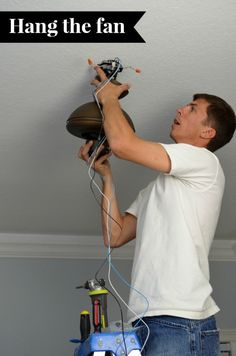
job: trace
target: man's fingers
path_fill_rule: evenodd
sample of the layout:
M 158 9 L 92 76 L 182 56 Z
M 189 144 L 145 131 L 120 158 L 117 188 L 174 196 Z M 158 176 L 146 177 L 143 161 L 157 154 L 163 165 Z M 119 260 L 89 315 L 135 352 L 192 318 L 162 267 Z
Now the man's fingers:
M 112 154 L 112 152 L 110 152 L 102 156 L 94 162 L 96 163 L 94 164 L 103 164 Z
M 93 144 L 93 141 L 90 141 L 84 145 L 80 147 L 78 154 L 78 157 L 86 161 L 88 161 L 89 157 L 88 153 Z
M 124 83 L 120 85 L 120 90 L 121 88 L 122 92 L 130 89 L 131 85 L 130 87 L 130 84 L 126 83 Z
M 107 78 L 105 73 L 97 64 L 94 68 L 97 73 L 99 76 L 101 80 L 101 81 L 105 81 Z
M 89 83 L 92 85 L 96 86 L 96 87 L 100 85 L 101 83 L 99 80 L 95 79 L 94 79 Z

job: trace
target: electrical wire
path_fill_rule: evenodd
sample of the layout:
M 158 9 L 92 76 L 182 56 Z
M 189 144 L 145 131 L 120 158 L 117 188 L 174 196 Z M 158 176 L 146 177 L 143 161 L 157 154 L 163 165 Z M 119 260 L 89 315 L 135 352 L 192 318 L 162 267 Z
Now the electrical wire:
M 107 288 L 106 288 L 108 291 L 116 301 L 118 305 L 120 311 L 121 319 L 122 331 L 121 329 L 123 341 L 125 350 L 125 354 L 128 355 L 124 332 L 124 324 L 123 311 L 121 307 L 121 305 L 118 299 L 113 292 L 112 292 Z M 91 163 L 90 164 L 88 172 L 90 179 L 90 187 L 92 182 L 95 186 L 96 186 L 100 193 L 107 201 L 108 206 L 109 208 L 110 206 L 110 201 L 103 193 L 100 188 L 97 184 L 94 179 L 95 175 L 95 171 L 94 169 L 94 174 L 92 177 L 91 174 L 91 168 L 96 158 L 96 155 L 94 155 L 94 156 Z M 95 276 L 95 280 L 99 283 L 97 276 L 98 272 L 96 272 Z M 108 216 L 108 224 L 110 215 L 109 212 L 110 207 L 108 210 L 107 218 Z M 100 144 L 97 148 L 97 151 L 103 142 L 103 139 Z M 105 263 L 108 259 L 108 256 L 105 260 Z M 111 253 L 111 249 L 109 252 L 109 256 Z M 104 261 L 102 265 L 103 267 L 104 263 Z
M 109 267 L 108 278 L 110 284 L 117 295 L 131 312 L 140 320 L 142 321 L 147 328 L 148 332 L 148 334 L 143 346 L 142 349 L 144 348 L 149 337 L 150 331 L 148 325 L 144 322 L 142 318 L 141 318 L 130 308 L 119 294 L 115 288 L 111 281 L 111 273 L 110 275 L 112 265 L 111 260 L 111 253 L 112 251 L 110 247 L 110 242 L 109 240 L 108 254 L 107 259 L 108 257 Z M 94 95 L 96 101 L 100 110 L 102 116 L 104 121 L 104 116 L 99 102 L 97 96 L 97 95 L 109 82 L 112 78 L 112 75 L 108 80 L 102 83 L 98 89 L 99 90 L 95 90 Z M 146 297 L 140 292 L 135 289 L 130 285 L 128 286 L 137 292 L 144 297 L 147 302 L 147 310 L 145 310 L 144 315 L 148 309 L 148 301 Z M 116 71 L 117 73 L 120 67 L 120 61 Z M 110 203 L 108 198 L 106 197 L 107 202 L 110 207 Z M 105 197 L 101 190 L 99 189 L 102 196 L 105 198 Z M 108 227 L 107 225 L 107 231 L 110 231 Z M 109 216 L 111 214 L 107 215 L 109 221 Z M 107 224 L 109 224 L 108 220 Z
M 136 313 L 124 300 L 118 292 L 114 286 L 111 279 L 111 269 L 113 265 L 111 261 L 111 246 L 110 248 L 111 229 L 110 225 L 111 221 L 107 215 L 107 221 L 108 241 L 108 268 L 108 280 L 113 290 L 123 303 L 137 318 L 139 320 L 146 326 L 148 333 L 145 341 L 142 347 L 141 352 L 142 352 L 146 344 L 150 334 L 150 330 L 148 326 L 142 318 L 144 316 L 148 309 L 149 305 L 147 298 L 139 291 L 138 291 L 126 281 L 126 285 L 127 285 L 132 289 L 136 291 L 140 295 L 145 298 L 145 300 L 147 303 L 147 307 L 142 317 L 140 318 Z M 108 211 L 110 215 L 111 214 L 110 209 L 111 209 L 112 201 L 110 201 L 109 203 L 109 207 Z M 124 282 L 125 280 L 124 278 L 120 279 Z M 113 196 L 114 194 L 114 190 L 112 195 Z M 120 274 L 116 274 L 118 275 L 119 278 Z
M 97 97 L 97 95 L 117 74 L 120 70 L 121 66 L 121 62 L 119 58 L 115 58 L 115 62 L 117 63 L 118 61 L 118 65 L 116 69 L 108 79 L 100 84 L 94 91 L 93 94 L 94 98 L 99 109 L 103 120 L 102 121 L 98 138 L 99 141 L 102 130 L 104 119 L 104 115 L 101 106 Z M 96 201 L 102 209 L 120 228 L 121 229 L 122 228 L 120 224 L 110 215 L 100 203 L 97 198 L 95 194 L 92 186 L 94 183 L 95 173 L 96 175 L 95 169 L 92 179 L 90 174 L 89 172 L 90 180 L 90 188 Z M 101 145 L 105 142 L 106 138 L 103 141 L 103 138 L 100 144 L 98 141 L 98 144 L 90 159 L 94 157 L 95 158 L 98 151 Z M 99 268 L 95 275 L 95 279 L 96 279 L 98 274 L 101 270 L 108 260 L 108 254 L 107 256 L 102 264 Z M 100 188 L 96 183 L 95 185 L 98 189 L 101 195 L 103 195 L 103 194 Z M 95 161 L 95 159 L 93 159 L 90 165 L 89 170 L 90 170 L 92 166 Z M 111 254 L 113 250 L 112 248 L 109 254 Z
M 117 302 L 120 312 L 121 320 L 121 324 L 122 328 L 121 329 L 122 337 L 124 345 L 125 351 L 125 356 L 128 356 L 127 346 L 126 343 L 124 331 L 124 322 L 123 311 L 120 303 L 118 299 L 114 293 L 112 292 L 111 291 L 111 290 L 106 287 L 107 290 L 115 300 Z
M 110 248 L 110 244 L 109 242 L 108 253 L 105 259 L 97 271 L 95 275 L 95 279 L 98 283 L 99 282 L 98 278 L 98 274 L 107 262 L 108 262 L 109 269 L 108 276 L 108 280 L 112 288 L 123 303 L 137 318 L 138 320 L 136 324 L 135 323 L 134 328 L 140 320 L 143 324 L 144 324 L 148 331 L 148 333 L 145 341 L 142 347 L 141 351 L 141 353 L 144 348 L 146 344 L 150 334 L 150 331 L 148 325 L 144 322 L 143 318 L 146 313 L 148 309 L 149 305 L 148 299 L 139 291 L 126 281 L 122 276 L 118 270 L 111 261 L 111 254 L 113 250 L 114 249 Z M 128 305 L 120 295 L 117 291 L 113 284 L 111 280 L 111 271 L 110 267 L 113 269 L 118 276 L 126 285 L 144 298 L 147 304 L 146 310 L 143 312 L 143 316 L 138 316 Z M 124 329 L 123 312 L 120 304 L 119 301 L 113 293 L 106 287 L 106 288 L 110 294 L 111 294 L 118 304 L 120 310 L 121 318 L 122 334 L 124 339 Z M 92 191 L 96 200 L 101 208 L 102 208 L 109 218 L 118 224 L 120 228 L 121 228 L 120 224 L 113 218 L 112 217 L 110 212 L 105 210 L 102 205 L 98 202 L 92 187 Z M 90 184 L 95 181 L 90 180 Z M 100 191 L 100 192 L 105 198 L 105 195 Z M 126 348 L 126 344 L 124 340 L 125 349 Z M 110 200 L 109 202 L 109 206 L 111 206 Z M 92 178 L 94 179 L 95 173 Z M 110 231 L 110 228 L 107 230 Z
M 150 330 L 148 326 L 143 319 L 143 317 L 146 313 L 148 309 L 149 305 L 147 298 L 139 291 L 133 287 L 123 278 L 119 272 L 111 262 L 111 254 L 113 249 L 111 249 L 110 244 L 111 235 L 110 234 L 110 226 L 111 220 L 115 221 L 121 227 L 119 223 L 112 217 L 110 212 L 111 208 L 112 198 L 110 202 L 109 197 L 106 197 L 94 179 L 96 174 L 95 169 L 92 177 L 91 170 L 96 158 L 96 155 L 99 149 L 106 139 L 105 136 L 99 143 L 96 149 L 91 156 L 92 160 L 89 166 L 88 172 L 90 179 L 90 188 L 94 184 L 103 198 L 107 201 L 108 211 L 99 203 L 103 210 L 107 215 L 107 223 L 108 245 L 108 253 L 105 260 L 99 268 L 95 275 L 95 280 L 98 274 L 108 260 L 108 279 L 111 286 L 113 290 L 127 308 L 136 316 L 138 320 L 136 324 L 140 321 L 144 324 L 147 329 L 147 336 L 145 341 L 142 347 L 141 352 L 142 352 L 146 344 L 150 334 Z M 147 308 L 144 312 L 142 317 L 138 316 L 129 306 L 120 295 L 114 286 L 111 280 L 111 267 L 121 280 L 128 286 L 144 298 L 147 304 Z M 115 72 L 105 81 L 100 84 L 94 92 L 94 97 L 102 116 L 104 122 L 104 115 L 101 106 L 97 97 L 98 93 L 109 83 L 119 70 L 121 65 L 120 60 L 119 60 L 117 68 Z M 117 302 L 119 306 L 121 314 L 122 332 L 126 353 L 127 355 L 127 350 L 124 335 L 124 329 L 123 314 L 121 306 L 114 294 L 107 289 Z M 95 194 L 92 188 L 91 189 L 96 200 L 97 201 Z M 100 132 L 102 131 L 103 122 L 102 121 Z M 112 195 L 113 197 L 114 191 Z

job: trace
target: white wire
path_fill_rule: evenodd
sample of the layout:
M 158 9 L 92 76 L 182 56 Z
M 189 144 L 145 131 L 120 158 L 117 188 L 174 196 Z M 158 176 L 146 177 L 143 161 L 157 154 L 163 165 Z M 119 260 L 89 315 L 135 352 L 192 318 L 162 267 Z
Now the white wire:
M 109 199 L 102 191 L 98 185 L 94 180 L 91 174 L 91 168 L 96 157 L 97 156 L 94 156 L 91 163 L 90 162 L 88 173 L 90 178 L 92 182 L 96 187 L 100 193 L 105 199 L 107 202 L 108 207 L 107 210 L 108 214 L 107 215 L 107 219 L 106 224 L 107 228 L 108 244 L 108 278 L 109 283 L 115 293 L 123 303 L 131 312 L 133 314 L 137 317 L 138 320 L 142 322 L 147 329 L 147 336 L 142 346 L 141 351 L 142 352 L 149 338 L 150 334 L 150 330 L 148 326 L 144 320 L 142 319 L 147 311 L 148 309 L 149 304 L 147 298 L 139 291 L 133 287 L 122 277 L 122 279 L 120 275 L 114 267 L 111 261 L 111 230 L 110 226 L 111 218 L 110 219 L 111 213 L 111 206 L 112 200 L 114 196 L 114 185 L 112 191 L 112 196 L 110 200 Z M 137 293 L 143 297 L 147 303 L 147 308 L 144 312 L 142 317 L 138 316 L 134 310 L 126 303 L 114 286 L 111 279 L 111 267 L 113 267 L 113 269 L 120 279 L 124 282 L 132 289 Z
M 111 203 L 109 200 L 109 207 L 107 217 L 107 221 L 108 241 L 108 280 L 113 290 L 123 303 L 137 318 L 139 320 L 144 324 L 147 329 L 148 333 L 144 343 L 142 347 L 141 352 L 142 352 L 146 344 L 150 334 L 150 330 L 148 326 L 142 318 L 143 317 L 139 317 L 136 313 L 124 300 L 114 286 L 111 279 L 111 267 L 113 267 L 113 265 L 111 261 L 112 257 L 111 256 L 111 249 L 110 245 L 111 239 L 111 228 L 110 224 L 111 220 L 110 217 L 112 213 L 111 208 Z M 114 268 L 113 269 L 120 279 L 124 282 L 132 289 L 135 291 L 144 298 L 147 303 L 147 308 L 144 313 L 143 316 L 144 316 L 148 309 L 148 305 L 149 305 L 147 298 L 139 291 L 138 291 L 127 282 L 124 278 L 120 278 L 120 276 Z M 114 185 L 112 185 L 112 199 L 115 195 L 114 188 Z
M 142 352 L 147 342 L 150 335 L 150 330 L 146 322 L 142 319 L 147 311 L 149 305 L 148 300 L 145 295 L 144 295 L 133 287 L 123 278 L 119 274 L 115 268 L 113 269 L 120 279 L 128 285 L 132 289 L 143 297 L 147 303 L 147 308 L 144 313 L 142 317 L 139 317 L 136 313 L 124 300 L 118 292 L 114 286 L 111 279 L 111 267 L 114 267 L 111 260 L 111 229 L 110 225 L 111 221 L 111 206 L 112 200 L 114 196 L 114 186 L 112 186 L 112 196 L 110 200 L 102 191 L 98 185 L 94 180 L 91 174 L 91 170 L 94 162 L 96 158 L 96 154 L 100 147 L 105 141 L 107 137 L 104 137 L 90 158 L 93 158 L 89 164 L 88 174 L 92 182 L 98 190 L 101 195 L 103 196 L 107 203 L 107 211 L 108 211 L 106 224 L 107 228 L 108 246 L 108 279 L 109 283 L 113 290 L 126 307 L 136 316 L 138 320 L 142 322 L 147 329 L 147 336 L 143 345 L 141 351 Z M 94 92 L 94 97 L 101 113 L 103 119 L 104 121 L 104 115 L 97 97 L 98 93 L 109 83 L 116 74 L 120 68 L 121 64 L 119 59 L 118 66 L 116 70 L 110 78 L 103 82 L 101 84 Z
M 119 70 L 121 66 L 121 62 L 119 58 L 115 58 L 118 62 L 118 64 L 117 68 L 113 74 L 106 80 L 100 83 L 100 85 L 95 89 L 93 94 L 100 111 L 102 116 L 104 122 L 104 116 L 103 112 L 101 108 L 101 106 L 97 97 L 98 93 L 115 77 Z
M 111 280 L 111 266 L 113 266 L 112 262 L 111 261 L 111 246 L 110 248 L 111 240 L 111 231 L 110 227 L 111 217 L 110 219 L 111 213 L 111 203 L 114 196 L 114 187 L 113 185 L 111 201 L 105 194 L 104 194 L 98 185 L 94 180 L 91 174 L 91 168 L 96 157 L 95 155 L 89 167 L 88 173 L 90 178 L 92 182 L 96 187 L 100 193 L 105 199 L 107 202 L 108 207 L 107 210 L 108 214 L 107 215 L 107 219 L 106 224 L 107 228 L 108 244 L 108 280 L 110 285 L 115 293 L 123 303 L 131 312 L 133 314 L 137 317 L 138 320 L 142 322 L 147 329 L 147 336 L 143 345 L 141 349 L 141 353 L 142 352 L 147 342 L 150 335 L 150 330 L 148 326 L 144 320 L 142 319 L 148 309 L 148 307 L 145 311 L 142 317 L 139 317 L 136 313 L 124 300 L 118 292 L 114 286 Z M 148 305 L 148 301 L 147 299 L 142 293 L 131 286 L 124 278 L 120 278 L 119 274 L 117 273 L 115 269 L 114 270 L 115 272 L 122 281 L 125 281 L 128 286 L 139 294 L 146 300 L 146 301 Z

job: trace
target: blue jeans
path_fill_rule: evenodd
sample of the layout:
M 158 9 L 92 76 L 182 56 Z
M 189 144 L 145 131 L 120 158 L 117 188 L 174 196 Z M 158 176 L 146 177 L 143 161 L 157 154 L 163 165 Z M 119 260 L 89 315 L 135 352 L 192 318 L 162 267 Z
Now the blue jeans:
M 216 322 L 214 316 L 201 320 L 190 319 L 168 316 L 154 316 L 152 317 L 144 317 L 143 319 L 150 329 L 150 335 L 142 354 L 145 356 L 220 356 L 219 337 L 219 331 L 216 327 Z M 138 323 L 134 322 L 133 325 L 138 326 L 137 333 L 141 341 L 141 344 L 144 344 L 147 334 L 147 329 L 140 320 Z

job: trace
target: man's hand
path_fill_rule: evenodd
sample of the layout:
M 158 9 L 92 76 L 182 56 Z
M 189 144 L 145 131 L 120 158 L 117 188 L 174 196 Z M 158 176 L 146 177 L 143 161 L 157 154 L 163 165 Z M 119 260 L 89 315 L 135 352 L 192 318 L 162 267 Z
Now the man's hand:
M 94 162 L 92 166 L 92 167 L 100 176 L 104 178 L 108 178 L 112 176 L 110 164 L 108 160 L 112 153 L 111 152 L 102 156 L 97 159 L 96 158 L 92 161 Z M 89 151 L 93 145 L 95 143 L 92 141 L 90 141 L 84 145 L 80 147 L 80 149 L 78 153 L 78 157 L 88 163 L 90 162 L 91 164 L 89 157 Z M 103 144 L 96 152 L 96 156 L 98 156 L 100 152 L 104 149 L 104 148 Z
M 126 84 L 117 85 L 110 82 L 107 85 L 106 83 L 108 79 L 106 75 L 102 69 L 97 65 L 94 68 L 97 74 L 96 78 L 90 82 L 90 83 L 96 87 L 97 87 L 97 97 L 100 103 L 103 105 L 110 101 L 117 100 L 123 92 L 128 90 L 130 88 L 129 84 L 125 83 Z

